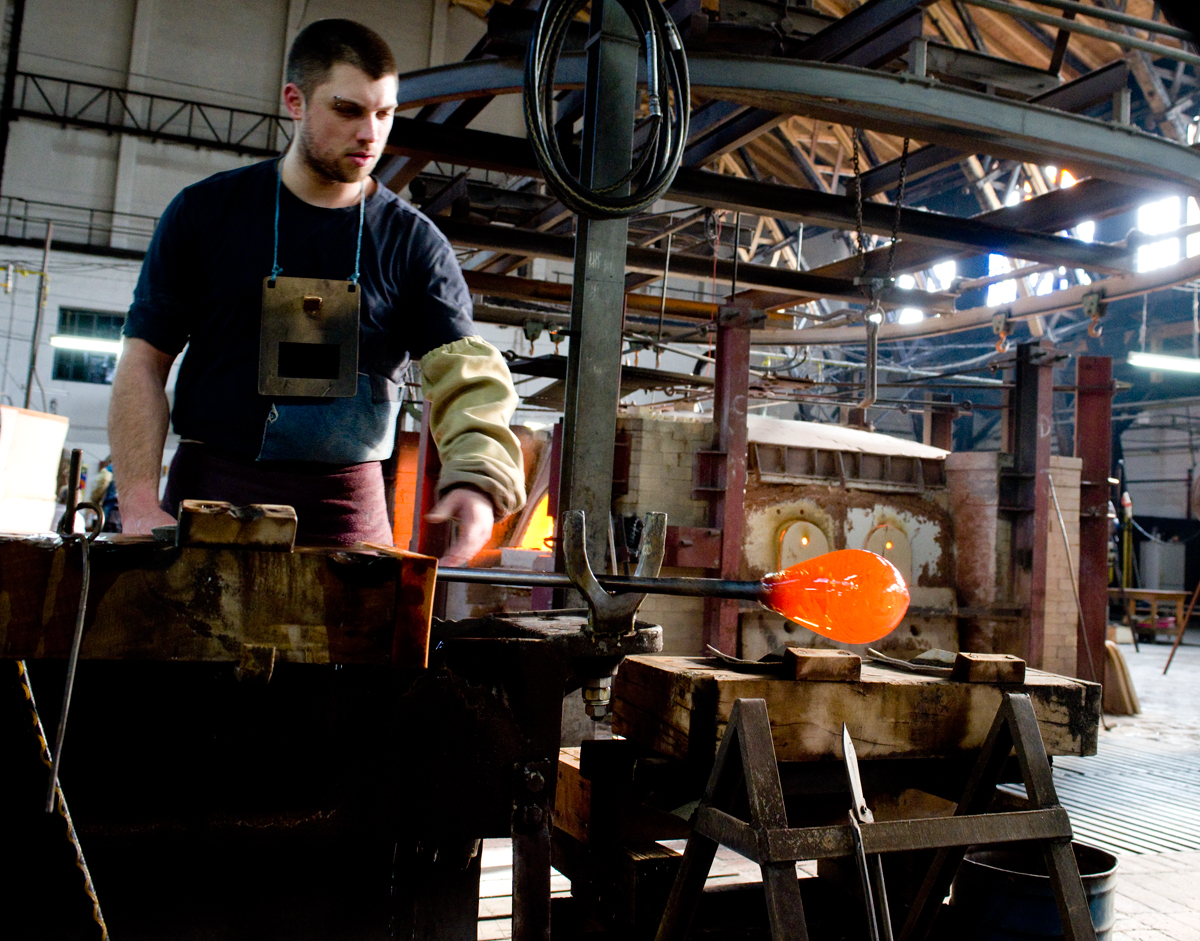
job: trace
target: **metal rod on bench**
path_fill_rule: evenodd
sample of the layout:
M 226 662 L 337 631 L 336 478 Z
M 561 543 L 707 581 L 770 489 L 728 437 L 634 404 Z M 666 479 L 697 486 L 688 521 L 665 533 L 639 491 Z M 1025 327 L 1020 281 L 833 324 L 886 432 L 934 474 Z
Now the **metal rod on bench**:
M 608 576 L 598 575 L 597 580 L 606 590 L 616 593 L 633 592 L 700 597 L 720 597 L 758 601 L 765 590 L 762 581 L 740 581 L 706 578 L 682 577 L 662 577 Z M 437 575 L 440 581 L 532 587 L 569 588 L 575 587 L 569 576 L 559 573 L 463 568 L 439 568 Z
M 811 559 L 755 581 L 681 577 L 671 578 L 640 576 L 598 576 L 594 583 L 607 592 L 713 597 L 755 601 L 826 638 L 849 643 L 867 643 L 889 634 L 902 620 L 909 606 L 909 593 L 902 577 L 889 561 L 866 550 L 840 550 Z M 578 588 L 582 586 L 566 574 L 453 568 L 438 570 L 439 580 L 533 587 Z

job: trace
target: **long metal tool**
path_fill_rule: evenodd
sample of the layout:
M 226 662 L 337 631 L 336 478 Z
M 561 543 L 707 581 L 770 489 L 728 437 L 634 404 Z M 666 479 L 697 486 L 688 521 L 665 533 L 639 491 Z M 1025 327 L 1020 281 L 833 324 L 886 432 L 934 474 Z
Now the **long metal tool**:
M 861 823 L 874 824 L 873 814 L 865 802 L 855 748 L 845 723 L 843 725 L 842 740 L 844 757 L 852 798 L 850 821 L 867 914 L 870 941 L 893 941 L 892 929 L 881 857 L 877 854 L 869 860 L 866 854 L 861 831 Z
M 762 597 L 763 587 L 760 581 L 742 581 L 708 578 L 674 577 L 657 578 L 632 576 L 600 576 L 595 577 L 601 587 L 612 593 L 642 593 L 679 596 L 728 598 L 758 601 Z M 437 577 L 441 581 L 526 587 L 575 588 L 575 584 L 567 574 L 488 569 L 458 568 L 438 568 Z
M 73 638 L 68 660 L 63 699 L 52 758 L 45 809 L 47 813 L 54 813 L 57 786 L 70 704 L 83 635 L 90 581 L 90 544 L 103 529 L 104 515 L 102 508 L 90 502 L 76 502 L 81 473 L 81 449 L 73 449 L 71 457 L 66 510 L 59 524 L 59 532 L 65 540 L 78 541 L 82 554 L 82 566 L 80 599 Z M 92 510 L 95 516 L 89 530 L 80 534 L 74 534 L 74 518 L 80 509 Z

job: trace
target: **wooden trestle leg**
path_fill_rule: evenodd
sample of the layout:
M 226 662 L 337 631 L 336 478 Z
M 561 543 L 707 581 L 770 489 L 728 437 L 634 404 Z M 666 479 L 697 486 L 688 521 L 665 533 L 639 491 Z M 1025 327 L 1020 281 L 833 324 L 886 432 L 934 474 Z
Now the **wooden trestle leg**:
M 901 941 L 922 941 L 932 928 L 968 846 L 1029 840 L 1040 843 L 1067 941 L 1095 941 L 1095 932 L 1072 846 L 1070 823 L 1058 800 L 1048 760 L 1029 696 L 1022 693 L 1006 693 L 953 817 L 864 823 L 860 826 L 867 854 L 929 849 L 938 850 L 900 934 Z M 725 845 L 760 864 L 772 941 L 807 941 L 807 930 L 795 865 L 800 860 L 849 856 L 854 850 L 849 826 L 789 828 L 765 700 L 740 698 L 734 705 L 706 790 L 693 819 L 693 829 L 655 941 L 685 941 L 718 846 Z M 988 813 L 1004 764 L 1015 749 L 1031 810 L 1013 813 Z

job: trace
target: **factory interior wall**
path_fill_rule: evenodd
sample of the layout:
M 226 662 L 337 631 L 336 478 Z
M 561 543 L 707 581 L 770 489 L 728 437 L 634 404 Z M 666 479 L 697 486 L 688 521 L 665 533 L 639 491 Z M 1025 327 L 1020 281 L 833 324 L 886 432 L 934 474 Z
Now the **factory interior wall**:
M 402 72 L 460 59 L 486 30 L 482 20 L 441 0 L 362 0 L 355 2 L 280 0 L 249 3 L 242 0 L 114 0 L 99 4 L 73 0 L 28 0 L 18 63 L 22 71 L 262 112 L 279 111 L 286 49 L 300 28 L 319 18 L 337 16 L 358 19 L 380 32 L 389 42 Z M 256 162 L 258 158 L 24 119 L 13 122 L 4 168 L 2 196 L 77 208 L 158 217 L 179 190 L 212 174 Z M 66 446 L 84 449 L 84 464 L 93 470 L 108 451 L 105 423 L 110 385 L 53 380 L 52 336 L 62 306 L 122 314 L 129 308 L 140 262 L 73 253 L 60 240 L 51 251 L 45 320 L 42 325 L 31 407 L 65 415 L 72 421 Z M 0 385 L 0 401 L 22 405 L 38 287 L 38 277 L 17 275 L 12 292 L 0 299 L 4 357 Z M 482 129 L 522 135 L 518 95 L 490 106 L 475 124 Z M 41 267 L 41 251 L 18 246 L 2 246 L 0 261 L 30 272 Z M 502 349 L 529 348 L 518 330 L 480 325 L 479 332 Z M 125 236 L 112 234 L 113 246 L 145 248 Z M 176 444 L 172 435 L 164 459 L 169 460 Z M 11 0 L 3 5 L 11 18 Z
M 1144 412 L 1121 436 L 1128 490 L 1133 501 L 1133 510 L 1136 517 L 1162 517 L 1180 520 L 1189 519 L 1189 505 L 1188 476 L 1197 466 L 1196 456 L 1200 441 L 1195 441 L 1188 429 L 1192 420 L 1189 410 L 1181 408 L 1176 410 L 1156 410 Z
M 1052 501 L 1048 522 L 1045 618 L 1042 670 L 1070 676 L 1076 675 L 1079 618 L 1075 592 L 1078 578 L 1080 490 L 1082 459 L 1073 457 L 1051 456 L 1050 472 L 1062 517 L 1062 527 Z M 1070 556 L 1062 538 L 1064 527 Z M 1074 573 L 1068 560 L 1074 564 Z

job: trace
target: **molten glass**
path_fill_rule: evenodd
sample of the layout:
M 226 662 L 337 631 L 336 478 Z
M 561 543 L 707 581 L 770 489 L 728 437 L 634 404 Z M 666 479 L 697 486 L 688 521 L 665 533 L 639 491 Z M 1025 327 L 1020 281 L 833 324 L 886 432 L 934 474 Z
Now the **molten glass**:
M 881 556 L 865 550 L 848 549 L 825 554 L 763 577 L 760 603 L 774 611 L 824 637 L 848 644 L 870 643 L 890 633 L 903 619 L 909 604 L 909 593 L 902 576 L 893 564 Z

